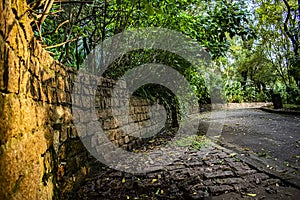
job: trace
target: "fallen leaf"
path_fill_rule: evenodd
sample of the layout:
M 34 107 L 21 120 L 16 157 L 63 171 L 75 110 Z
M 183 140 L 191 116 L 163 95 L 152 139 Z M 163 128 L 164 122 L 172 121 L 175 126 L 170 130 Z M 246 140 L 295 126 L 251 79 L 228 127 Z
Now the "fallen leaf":
M 247 196 L 254 197 L 256 196 L 256 194 L 248 193 Z
M 228 156 L 233 157 L 237 155 L 238 154 L 234 153 L 232 153 Z
M 138 149 L 134 149 L 133 152 L 135 153 L 139 153 L 139 150 Z
M 157 182 L 157 179 L 152 179 L 152 183 L 153 183 Z
M 160 191 L 160 188 L 158 188 L 155 194 L 158 195 Z
M 125 183 L 126 181 L 124 177 L 122 180 L 122 183 Z

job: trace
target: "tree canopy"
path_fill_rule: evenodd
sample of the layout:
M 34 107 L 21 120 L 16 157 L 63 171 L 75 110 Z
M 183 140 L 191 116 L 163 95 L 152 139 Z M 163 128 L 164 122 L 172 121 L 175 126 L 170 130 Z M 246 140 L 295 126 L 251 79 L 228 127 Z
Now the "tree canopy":
M 299 93 L 300 85 L 299 31 L 300 23 L 300 0 L 243 0 L 239 1 L 227 0 L 207 0 L 203 1 L 193 0 L 139 0 L 80 0 L 27 0 L 31 8 L 32 24 L 36 36 L 44 47 L 53 54 L 54 58 L 66 65 L 79 69 L 87 55 L 99 44 L 106 39 L 126 30 L 147 27 L 162 27 L 180 32 L 194 40 L 206 49 L 212 57 L 218 69 L 222 73 L 227 100 L 231 102 L 254 101 L 268 101 L 272 93 L 280 92 L 285 99 L 295 103 L 300 103 Z M 178 62 L 179 58 L 166 52 L 156 52 L 145 50 L 133 52 L 129 55 L 124 55 L 119 61 L 114 63 L 113 74 L 117 76 L 122 74 L 125 70 L 134 66 L 138 62 L 149 62 L 154 59 L 173 65 L 181 65 L 185 69 L 181 71 L 196 88 L 198 97 L 204 99 L 209 96 L 204 86 L 203 79 L 185 62 Z

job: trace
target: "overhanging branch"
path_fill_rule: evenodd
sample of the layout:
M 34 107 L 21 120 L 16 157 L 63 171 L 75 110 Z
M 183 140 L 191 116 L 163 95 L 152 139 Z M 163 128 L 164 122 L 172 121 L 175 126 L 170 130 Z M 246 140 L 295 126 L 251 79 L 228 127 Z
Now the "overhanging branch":
M 92 4 L 95 2 L 93 1 L 83 1 L 69 0 L 55 0 L 54 3 L 57 4 Z

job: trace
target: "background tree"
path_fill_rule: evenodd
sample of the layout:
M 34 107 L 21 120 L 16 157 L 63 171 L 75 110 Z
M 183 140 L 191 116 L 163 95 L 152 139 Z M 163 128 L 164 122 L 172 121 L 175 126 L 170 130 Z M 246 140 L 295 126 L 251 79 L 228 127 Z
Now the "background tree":
M 225 65 L 225 75 L 229 69 L 235 78 L 226 82 L 227 91 L 236 90 L 236 95 L 232 95 L 233 99 L 228 101 L 260 101 L 262 100 L 269 101 L 272 93 L 280 93 L 283 97 L 285 102 L 292 103 L 300 103 L 299 94 L 299 49 L 299 1 L 293 0 L 289 1 L 275 0 L 256 0 L 248 4 L 252 9 L 252 19 L 253 26 L 251 26 L 256 35 L 255 39 L 244 41 L 237 37 L 231 40 L 231 51 L 227 53 L 226 58 L 230 60 L 229 64 Z

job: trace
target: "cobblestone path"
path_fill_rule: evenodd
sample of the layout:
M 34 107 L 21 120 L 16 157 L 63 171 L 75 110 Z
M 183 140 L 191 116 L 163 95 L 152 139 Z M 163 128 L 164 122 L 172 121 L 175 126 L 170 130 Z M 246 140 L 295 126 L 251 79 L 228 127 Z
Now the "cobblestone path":
M 176 157 L 172 164 L 166 166 L 162 169 L 158 169 L 146 174 L 134 175 L 118 171 L 105 167 L 93 169 L 91 172 L 80 185 L 77 190 L 70 197 L 70 199 L 162 199 L 294 199 L 300 199 L 300 190 L 291 186 L 279 179 L 263 172 L 244 162 L 242 158 L 249 156 L 246 154 L 237 154 L 231 150 L 226 149 L 211 142 L 209 146 L 198 150 L 193 149 L 190 147 L 180 147 L 171 150 L 182 156 Z M 153 166 L 155 169 L 155 162 Z

